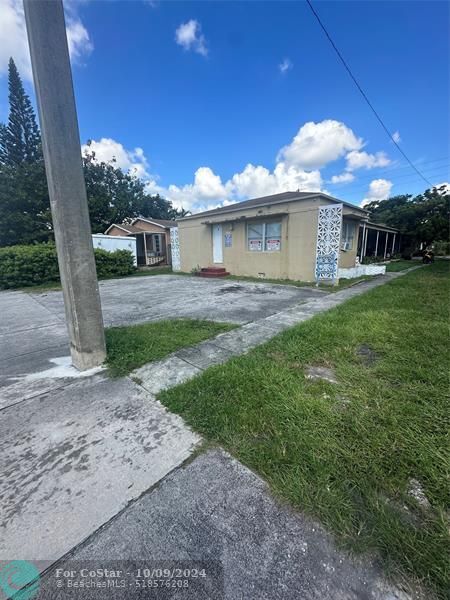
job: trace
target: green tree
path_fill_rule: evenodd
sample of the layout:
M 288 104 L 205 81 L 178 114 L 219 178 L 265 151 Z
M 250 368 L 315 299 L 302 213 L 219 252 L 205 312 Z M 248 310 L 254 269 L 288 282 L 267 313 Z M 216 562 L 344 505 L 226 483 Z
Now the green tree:
M 30 100 L 25 92 L 14 61 L 10 58 L 9 69 L 9 97 L 10 111 L 7 125 L 0 124 L 0 246 L 34 243 L 53 239 L 53 230 L 43 156 L 41 148 L 40 134 Z M 132 175 L 125 173 L 113 163 L 98 162 L 94 153 L 89 151 L 83 158 L 83 165 L 91 223 L 93 233 L 104 232 L 111 224 L 141 216 L 148 218 L 173 219 L 180 215 L 171 203 L 160 196 L 146 193 L 146 183 Z
M 370 216 L 373 221 L 386 224 L 398 229 L 402 235 L 403 247 L 413 251 L 418 249 L 421 244 L 428 246 L 436 242 L 449 240 L 450 204 L 450 195 L 446 186 L 438 188 L 427 189 L 424 193 L 414 196 L 408 194 L 395 196 L 383 201 L 373 202 L 365 206 L 366 210 L 370 211 Z
M 25 162 L 31 163 L 41 158 L 41 141 L 34 111 L 29 98 L 25 91 L 19 74 L 14 61 L 10 57 L 8 72 L 9 106 L 10 110 L 7 127 L 2 124 L 0 131 L 0 161 L 5 164 L 18 166 Z
M 28 244 L 52 239 L 52 225 L 48 192 L 43 159 L 33 162 L 25 162 L 18 166 L 13 166 L 5 164 L 0 164 L 0 246 L 6 246 L 18 244 Z
M 118 223 L 138 217 L 174 220 L 179 214 L 177 210 L 173 208 L 172 204 L 157 194 L 153 195 L 146 193 L 146 183 L 129 173 L 125 173 L 112 162 L 107 163 L 96 160 L 95 152 L 87 152 L 83 157 L 83 164 L 91 223 L 93 233 L 103 232 L 113 223 Z

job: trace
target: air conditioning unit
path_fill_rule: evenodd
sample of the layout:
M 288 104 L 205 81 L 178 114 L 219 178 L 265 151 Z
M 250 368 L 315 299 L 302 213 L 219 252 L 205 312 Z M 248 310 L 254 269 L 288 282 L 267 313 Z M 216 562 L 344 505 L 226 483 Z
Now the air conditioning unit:
M 348 251 L 350 248 L 350 243 L 346 241 L 342 242 L 341 243 L 341 250 L 346 251 Z

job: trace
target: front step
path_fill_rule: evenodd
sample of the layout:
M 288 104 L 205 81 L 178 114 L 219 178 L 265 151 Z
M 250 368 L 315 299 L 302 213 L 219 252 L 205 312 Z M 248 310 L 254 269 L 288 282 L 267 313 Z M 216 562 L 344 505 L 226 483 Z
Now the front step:
M 200 272 L 197 274 L 201 277 L 210 278 L 221 277 L 225 277 L 231 274 L 225 270 L 227 269 L 223 268 L 217 267 L 208 267 L 206 268 L 202 268 Z

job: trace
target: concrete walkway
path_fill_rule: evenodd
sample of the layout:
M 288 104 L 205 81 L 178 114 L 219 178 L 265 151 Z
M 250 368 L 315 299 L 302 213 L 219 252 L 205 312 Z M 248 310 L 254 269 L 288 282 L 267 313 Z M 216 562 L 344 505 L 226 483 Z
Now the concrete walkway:
M 175 470 L 197 449 L 200 439 L 176 416 L 165 410 L 154 397 L 157 392 L 195 376 L 210 365 L 222 362 L 270 339 L 279 332 L 401 275 L 396 272 L 333 294 L 314 293 L 277 312 L 269 311 L 238 329 L 141 368 L 130 378 L 111 380 L 100 372 L 77 378 L 66 364 L 55 362 L 49 370 L 47 350 L 40 358 L 39 345 L 34 339 L 35 349 L 16 358 L 22 369 L 31 356 L 40 366 L 13 381 L 18 366 L 6 360 L 7 374 L 1 389 L 4 401 L 0 419 L 0 561 L 31 559 L 43 570 L 72 551 L 70 561 L 94 559 L 213 560 L 223 562 L 226 594 L 221 596 L 220 578 L 214 577 L 210 587 L 185 596 L 168 590 L 161 598 L 305 598 L 375 598 L 380 599 L 409 598 L 383 582 L 373 563 L 352 561 L 336 550 L 325 532 L 271 499 L 265 484 L 236 461 L 220 452 L 197 457 L 191 465 Z M 40 328 L 60 327 L 48 304 L 32 314 Z M 45 580 L 42 598 L 71 598 L 69 591 L 54 590 L 50 579 Z M 140 591 L 107 597 L 141 598 Z M 160 480 L 165 480 L 160 489 L 150 490 Z M 308 560 L 300 560 L 308 552 Z

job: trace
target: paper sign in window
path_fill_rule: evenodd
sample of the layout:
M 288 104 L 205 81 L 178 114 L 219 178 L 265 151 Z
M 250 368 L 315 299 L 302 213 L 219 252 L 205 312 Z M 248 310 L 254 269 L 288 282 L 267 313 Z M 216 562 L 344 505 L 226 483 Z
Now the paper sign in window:
M 280 250 L 281 244 L 281 240 L 279 239 L 267 239 L 266 242 L 266 249 L 269 251 L 275 251 Z

